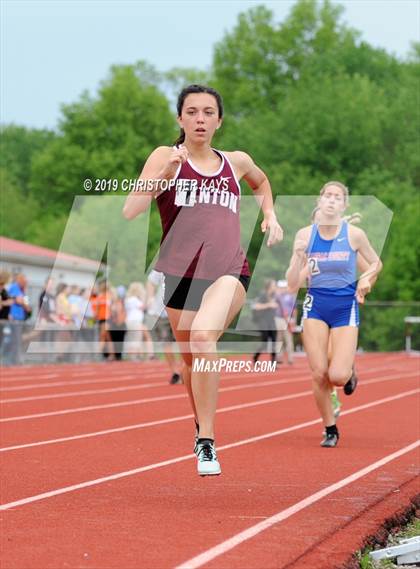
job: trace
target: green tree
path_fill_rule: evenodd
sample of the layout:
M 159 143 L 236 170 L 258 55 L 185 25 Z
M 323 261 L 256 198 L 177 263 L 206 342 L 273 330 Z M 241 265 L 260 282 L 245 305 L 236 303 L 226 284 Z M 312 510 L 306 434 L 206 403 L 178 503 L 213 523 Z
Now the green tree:
M 176 135 L 175 123 L 166 99 L 156 86 L 159 77 L 153 74 L 153 68 L 140 63 L 136 65 L 113 66 L 108 78 L 101 83 L 97 96 L 93 97 L 85 92 L 77 103 L 63 106 L 63 114 L 59 127 L 60 135 L 39 154 L 34 161 L 31 179 L 31 187 L 37 194 L 42 205 L 49 211 L 68 211 L 75 195 L 83 194 L 83 181 L 87 178 L 94 180 L 98 178 L 115 179 L 136 178 L 140 168 L 154 147 L 165 143 L 170 144 Z
M 18 240 L 24 240 L 28 237 L 30 224 L 39 217 L 40 211 L 39 205 L 31 195 L 26 195 L 19 185 L 14 177 L 4 167 L 0 167 L 0 182 L 2 199 L 0 211 L 1 215 L 0 234 Z
M 54 140 L 55 135 L 52 131 L 41 129 L 29 129 L 22 126 L 11 125 L 0 126 L 0 168 L 7 170 L 9 177 L 12 176 L 15 180 L 17 185 L 24 195 L 28 195 L 32 161 L 35 155 L 43 150 L 47 144 Z

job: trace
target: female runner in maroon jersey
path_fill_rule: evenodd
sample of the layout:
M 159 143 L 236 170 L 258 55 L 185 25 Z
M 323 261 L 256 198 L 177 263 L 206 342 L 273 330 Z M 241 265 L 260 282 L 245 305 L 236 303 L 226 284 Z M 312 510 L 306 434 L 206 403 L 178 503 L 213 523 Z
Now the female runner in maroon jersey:
M 155 197 L 160 213 L 163 232 L 159 257 L 155 268 L 165 274 L 165 288 L 164 301 L 175 337 L 180 346 L 183 359 L 183 380 L 189 395 L 196 422 L 196 437 L 195 450 L 198 460 L 198 474 L 213 475 L 221 472 L 214 445 L 214 423 L 220 373 L 213 369 L 213 363 L 218 361 L 216 346 L 218 340 L 243 306 L 250 277 L 248 262 L 240 244 L 240 229 L 239 216 L 240 194 L 239 180 L 244 179 L 253 190 L 265 216 L 260 228 L 269 234 L 267 245 L 271 246 L 282 239 L 282 230 L 275 216 L 270 185 L 266 176 L 245 152 L 222 152 L 211 147 L 212 136 L 222 123 L 223 109 L 222 98 L 213 88 L 191 84 L 180 93 L 177 104 L 178 120 L 181 134 L 174 147 L 164 146 L 156 148 L 148 158 L 140 175 L 145 191 L 134 191 L 127 197 L 123 213 L 128 220 L 147 210 Z M 200 371 L 194 371 L 193 362 L 203 360 L 210 362 Z

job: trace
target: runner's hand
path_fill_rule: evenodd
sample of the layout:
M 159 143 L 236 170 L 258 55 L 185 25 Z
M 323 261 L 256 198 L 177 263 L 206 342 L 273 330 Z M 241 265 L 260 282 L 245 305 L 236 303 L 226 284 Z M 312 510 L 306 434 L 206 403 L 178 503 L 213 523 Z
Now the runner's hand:
M 371 290 L 371 285 L 369 280 L 370 279 L 366 277 L 361 279 L 360 279 L 358 283 L 356 293 L 356 297 L 358 301 L 360 304 L 364 304 L 366 294 L 368 294 Z
M 306 255 L 306 250 L 308 246 L 308 244 L 305 240 L 299 239 L 298 238 L 295 242 L 294 247 L 294 252 L 299 259 L 303 259 Z
M 173 149 L 170 155 L 167 163 L 160 174 L 160 177 L 166 179 L 172 179 L 175 175 L 179 165 L 185 163 L 189 156 L 188 150 L 185 146 L 181 145 L 179 148 Z
M 275 244 L 279 242 L 283 239 L 283 231 L 276 218 L 274 214 L 269 216 L 265 217 L 261 225 L 261 229 L 263 233 L 266 233 L 267 229 L 269 230 L 269 235 L 267 243 L 267 246 L 270 247 Z

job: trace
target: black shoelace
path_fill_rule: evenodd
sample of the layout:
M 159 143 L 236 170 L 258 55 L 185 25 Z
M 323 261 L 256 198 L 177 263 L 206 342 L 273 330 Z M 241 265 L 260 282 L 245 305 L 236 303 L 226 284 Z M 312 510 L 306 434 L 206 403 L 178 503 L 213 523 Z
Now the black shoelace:
M 203 461 L 212 461 L 214 458 L 213 450 L 212 445 L 207 443 L 203 445 L 199 452 L 199 455 L 201 455 Z

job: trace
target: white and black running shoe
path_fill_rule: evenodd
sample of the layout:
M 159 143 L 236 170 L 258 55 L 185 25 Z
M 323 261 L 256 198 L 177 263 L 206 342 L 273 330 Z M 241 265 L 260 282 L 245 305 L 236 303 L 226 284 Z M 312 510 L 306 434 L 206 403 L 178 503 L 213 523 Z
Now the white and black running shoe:
M 214 444 L 215 443 L 208 439 L 199 439 L 195 447 L 195 453 L 197 457 L 197 471 L 200 476 L 215 475 L 221 475 L 221 470 L 220 464 L 218 461 L 216 452 Z

